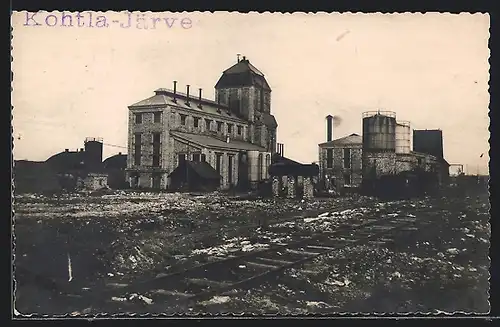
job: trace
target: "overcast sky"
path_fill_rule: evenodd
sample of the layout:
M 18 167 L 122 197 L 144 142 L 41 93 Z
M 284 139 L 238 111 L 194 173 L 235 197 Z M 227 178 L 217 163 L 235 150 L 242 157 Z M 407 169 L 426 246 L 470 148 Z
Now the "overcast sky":
M 278 122 L 278 141 L 285 144 L 285 156 L 308 163 L 318 160 L 318 143 L 326 141 L 325 115 L 340 115 L 342 122 L 334 131 L 334 138 L 361 132 L 361 115 L 363 111 L 382 109 L 396 112 L 398 120 L 410 121 L 415 129 L 442 129 L 444 136 L 444 155 L 449 162 L 467 164 L 471 173 L 487 173 L 489 146 L 488 142 L 489 16 L 481 14 L 273 14 L 147 13 L 148 29 L 137 29 L 135 13 L 131 28 L 121 28 L 129 23 L 127 13 L 100 13 L 107 18 L 108 27 L 88 28 L 89 14 L 82 12 L 81 27 L 77 27 L 77 16 L 73 13 L 73 27 L 61 27 L 61 12 L 49 17 L 47 13 L 29 14 L 22 12 L 13 14 L 13 101 L 14 159 L 44 160 L 65 148 L 76 149 L 82 147 L 85 136 L 103 137 L 104 143 L 126 147 L 127 137 L 127 106 L 153 95 L 154 90 L 161 87 L 172 88 L 172 80 L 178 80 L 181 92 L 188 83 L 194 89 L 203 88 L 205 97 L 214 98 L 214 86 L 223 71 L 236 63 L 236 54 L 245 55 L 265 76 L 272 89 L 271 109 Z M 103 154 L 107 157 L 127 149 L 105 146 Z M 153 18 L 157 18 L 155 30 L 151 28 Z M 95 26 L 98 13 L 94 13 L 92 22 Z

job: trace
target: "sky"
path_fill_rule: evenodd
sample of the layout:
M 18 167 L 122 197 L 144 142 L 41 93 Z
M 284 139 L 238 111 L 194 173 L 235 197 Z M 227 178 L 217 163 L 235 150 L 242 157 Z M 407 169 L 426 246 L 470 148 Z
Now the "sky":
M 464 165 L 470 173 L 488 174 L 489 51 L 488 44 L 490 20 L 488 14 L 349 14 L 214 13 L 131 13 L 132 23 L 127 29 L 129 15 L 124 12 L 93 13 L 91 28 L 88 12 L 80 13 L 80 27 L 77 22 L 77 13 L 65 12 L 72 17 L 71 27 L 67 16 L 63 21 L 61 12 L 17 13 L 12 14 L 13 37 L 12 42 L 14 158 L 41 161 L 67 148 L 74 150 L 82 147 L 85 137 L 103 137 L 105 145 L 104 158 L 126 150 L 128 106 L 154 94 L 154 90 L 161 87 L 172 88 L 174 79 L 178 81 L 178 89 L 183 92 L 188 83 L 192 89 L 203 88 L 204 97 L 214 98 L 214 86 L 224 70 L 237 63 L 237 54 L 243 55 L 264 74 L 272 89 L 271 110 L 278 122 L 278 142 L 284 143 L 285 156 L 306 163 L 318 161 L 318 144 L 326 140 L 326 114 L 340 116 L 340 124 L 334 128 L 334 139 L 354 133 L 362 134 L 362 112 L 374 110 L 395 111 L 398 120 L 411 121 L 413 129 L 441 129 L 443 133 L 445 158 L 451 163 Z M 99 14 L 101 26 L 106 18 L 107 27 L 96 26 Z

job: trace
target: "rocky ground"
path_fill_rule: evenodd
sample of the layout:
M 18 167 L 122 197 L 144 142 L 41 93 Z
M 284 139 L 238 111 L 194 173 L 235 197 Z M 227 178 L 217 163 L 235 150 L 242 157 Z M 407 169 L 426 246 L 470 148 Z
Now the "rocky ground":
M 112 192 L 108 194 L 80 194 L 53 196 L 29 195 L 17 196 L 15 202 L 16 270 L 16 309 L 23 313 L 96 313 L 107 309 L 78 306 L 78 302 L 58 295 L 62 288 L 89 290 L 118 287 L 136 281 L 237 253 L 259 249 L 303 234 L 334 230 L 339 224 L 360 222 L 367 214 L 403 214 L 408 206 L 429 206 L 430 200 L 381 203 L 368 198 L 316 199 L 309 201 L 287 200 L 246 200 L 218 194 L 193 195 L 176 193 L 152 193 Z M 487 255 L 489 245 L 488 200 L 486 195 L 464 197 L 461 206 L 447 211 L 436 208 L 436 218 L 443 227 L 412 237 L 402 236 L 390 246 L 357 246 L 320 258 L 304 267 L 288 271 L 280 277 L 252 290 L 235 290 L 234 294 L 216 297 L 190 309 L 208 312 L 271 312 L 276 310 L 289 313 L 354 311 L 407 312 L 437 310 L 447 311 L 484 312 L 488 310 L 487 294 L 489 261 Z M 148 294 L 134 296 L 140 307 L 151 305 Z M 304 219 L 272 224 L 273 219 L 284 219 L 301 215 Z M 325 212 L 341 211 L 325 218 Z

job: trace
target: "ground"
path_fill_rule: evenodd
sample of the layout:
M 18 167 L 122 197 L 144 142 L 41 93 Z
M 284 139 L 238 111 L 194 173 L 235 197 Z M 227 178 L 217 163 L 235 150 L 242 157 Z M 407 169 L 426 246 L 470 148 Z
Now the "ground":
M 114 313 L 112 304 L 106 308 L 106 303 L 116 301 L 130 302 L 126 312 L 172 312 L 166 303 L 151 303 L 152 293 L 137 294 L 134 299 L 116 296 L 96 301 L 89 300 L 108 290 L 119 290 L 119 286 L 132 284 L 180 269 L 223 258 L 227 255 L 253 251 L 302 237 L 335 230 L 341 224 L 357 223 L 368 216 L 404 216 L 414 208 L 435 208 L 432 214 L 420 219 L 434 219 L 436 227 L 417 231 L 410 235 L 395 235 L 392 243 L 380 245 L 370 243 L 350 246 L 317 258 L 303 266 L 290 269 L 249 289 L 241 289 L 203 301 L 183 310 L 210 312 L 300 313 L 319 312 L 327 313 L 342 312 L 485 312 L 489 311 L 488 294 L 489 205 L 487 193 L 461 195 L 457 205 L 445 205 L 451 201 L 450 196 L 439 200 L 427 198 L 416 201 L 383 202 L 365 197 L 303 200 L 248 200 L 216 193 L 200 195 L 193 194 L 114 191 L 106 194 L 32 195 L 17 195 L 15 201 L 15 220 L 16 310 L 24 314 L 92 314 L 106 312 Z

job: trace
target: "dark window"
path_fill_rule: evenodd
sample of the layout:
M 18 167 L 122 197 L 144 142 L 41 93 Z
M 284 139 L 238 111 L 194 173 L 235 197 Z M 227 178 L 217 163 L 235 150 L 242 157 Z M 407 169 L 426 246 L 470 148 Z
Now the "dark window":
M 182 114 L 180 114 L 181 124 L 181 125 L 185 125 L 186 124 L 186 120 L 187 116 Z
M 242 134 L 242 126 L 237 126 L 237 134 L 240 135 Z
M 233 161 L 234 157 L 235 156 L 232 155 L 228 156 L 228 182 L 231 187 L 233 180 L 232 176 L 233 170 Z
M 200 153 L 193 153 L 193 161 L 198 162 L 200 161 Z
M 328 150 L 327 148 L 327 159 L 326 157 L 327 163 L 327 168 L 332 168 L 333 166 L 333 149 L 329 148 Z
M 221 122 L 217 122 L 217 131 L 220 132 L 222 131 L 223 123 Z
M 186 155 L 184 154 L 178 154 L 178 161 L 179 165 L 182 163 L 184 163 L 186 159 Z
M 160 112 L 155 112 L 153 113 L 154 119 L 154 123 L 161 123 L 161 121 L 162 113 Z
M 221 168 L 222 154 L 216 154 L 216 170 L 219 175 L 221 172 Z
M 152 156 L 153 161 L 152 165 L 155 167 L 159 167 L 160 166 L 160 162 L 161 142 L 161 133 L 153 133 L 152 136 L 153 134 L 152 140 L 153 138 L 153 158 Z
M 344 174 L 344 185 L 351 185 L 351 175 L 349 174 Z
M 155 167 L 159 167 L 160 165 L 160 156 L 158 155 L 153 155 L 152 158 L 152 166 Z
M 197 128 L 199 127 L 199 119 L 198 117 L 194 117 L 193 121 L 194 123 L 194 127 Z
M 205 121 L 206 125 L 206 130 L 209 131 L 211 130 L 211 120 L 206 119 Z
M 142 140 L 141 135 L 142 134 L 138 133 L 136 135 L 135 133 L 134 148 L 134 165 L 138 166 L 139 165 L 141 164 L 141 145 Z
M 206 155 L 205 154 L 201 154 L 201 160 L 202 162 L 206 162 Z
M 136 113 L 135 116 L 135 123 L 137 124 L 141 124 L 142 122 L 142 113 Z
M 344 148 L 343 152 L 343 156 L 344 168 L 351 168 L 351 149 L 347 148 Z
M 227 129 L 228 127 L 228 134 L 231 134 L 232 133 L 232 129 L 233 125 L 229 124 L 228 123 Z

